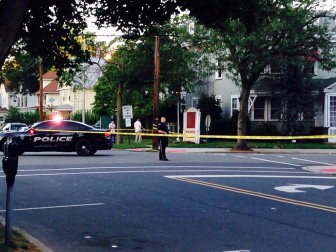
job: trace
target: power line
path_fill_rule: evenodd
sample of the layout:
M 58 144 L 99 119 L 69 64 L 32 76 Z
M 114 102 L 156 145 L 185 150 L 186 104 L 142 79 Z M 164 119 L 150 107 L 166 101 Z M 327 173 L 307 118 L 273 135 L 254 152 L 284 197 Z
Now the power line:
M 23 67 L 20 69 L 16 70 L 16 71 L 11 73 L 6 76 L 7 78 L 14 77 L 28 70 L 38 64 L 38 61 L 36 61 L 31 64 L 27 66 Z

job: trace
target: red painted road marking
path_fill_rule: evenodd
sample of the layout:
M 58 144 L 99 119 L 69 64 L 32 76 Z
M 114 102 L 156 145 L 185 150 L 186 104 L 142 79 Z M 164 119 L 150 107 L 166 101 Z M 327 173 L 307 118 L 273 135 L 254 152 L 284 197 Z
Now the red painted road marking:
M 336 168 L 324 168 L 326 169 L 321 169 L 321 171 L 331 173 L 336 173 Z
M 184 150 L 166 150 L 166 152 L 171 153 L 185 153 L 188 151 Z

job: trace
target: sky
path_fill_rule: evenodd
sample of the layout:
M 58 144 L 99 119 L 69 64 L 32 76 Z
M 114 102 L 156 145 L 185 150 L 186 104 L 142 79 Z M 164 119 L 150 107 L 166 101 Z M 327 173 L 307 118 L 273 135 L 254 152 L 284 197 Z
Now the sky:
M 98 29 L 98 27 L 92 22 L 94 22 L 94 18 L 92 17 L 90 17 L 87 22 L 88 24 L 88 28 L 85 30 L 89 32 L 94 32 L 97 36 L 96 40 L 97 42 L 101 41 L 105 41 L 107 44 L 117 36 L 121 36 L 122 34 L 122 32 L 121 31 L 117 31 L 115 27 L 111 27 Z

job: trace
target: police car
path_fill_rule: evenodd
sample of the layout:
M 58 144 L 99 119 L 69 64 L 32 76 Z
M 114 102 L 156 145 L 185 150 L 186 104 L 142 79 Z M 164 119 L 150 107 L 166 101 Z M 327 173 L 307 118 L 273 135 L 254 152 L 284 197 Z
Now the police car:
M 87 156 L 94 155 L 99 150 L 106 150 L 111 149 L 112 143 L 110 140 L 110 133 L 104 130 L 99 130 L 86 124 L 80 122 L 68 120 L 50 120 L 36 123 L 25 131 L 21 132 L 14 132 L 0 133 L 0 148 L 3 152 L 3 147 L 8 137 L 16 138 L 19 148 L 20 156 L 25 152 L 59 151 L 62 152 L 76 152 L 80 156 Z

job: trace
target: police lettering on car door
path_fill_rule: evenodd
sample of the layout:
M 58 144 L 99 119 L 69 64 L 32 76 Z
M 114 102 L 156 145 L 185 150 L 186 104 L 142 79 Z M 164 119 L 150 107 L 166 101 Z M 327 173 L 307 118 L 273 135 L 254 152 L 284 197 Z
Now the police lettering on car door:
M 54 136 L 50 137 L 34 137 L 33 142 L 71 142 L 73 138 L 72 136 L 63 136 L 57 137 Z

